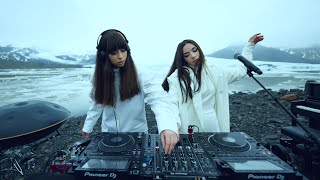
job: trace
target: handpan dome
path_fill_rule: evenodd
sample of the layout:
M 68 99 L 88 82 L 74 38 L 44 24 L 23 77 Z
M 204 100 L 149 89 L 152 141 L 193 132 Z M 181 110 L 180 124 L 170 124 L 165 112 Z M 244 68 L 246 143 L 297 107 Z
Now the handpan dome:
M 65 121 L 70 115 L 70 111 L 59 105 L 50 102 L 35 100 L 31 101 L 27 101 L 19 102 L 7 105 L 0 107 L 0 150 L 5 149 L 16 146 L 30 143 L 40 139 L 48 135 L 58 129 Z

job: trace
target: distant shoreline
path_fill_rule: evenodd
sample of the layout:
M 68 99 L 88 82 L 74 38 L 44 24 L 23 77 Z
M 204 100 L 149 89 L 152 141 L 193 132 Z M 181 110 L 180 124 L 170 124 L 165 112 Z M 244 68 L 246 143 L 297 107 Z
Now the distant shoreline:
M 41 61 L 37 62 L 35 61 L 27 62 L 17 61 L 5 60 L 1 60 L 0 63 L 0 69 L 37 69 L 56 68 L 82 68 L 83 66 L 84 65 L 74 64 L 68 64 L 56 63 L 52 61 Z

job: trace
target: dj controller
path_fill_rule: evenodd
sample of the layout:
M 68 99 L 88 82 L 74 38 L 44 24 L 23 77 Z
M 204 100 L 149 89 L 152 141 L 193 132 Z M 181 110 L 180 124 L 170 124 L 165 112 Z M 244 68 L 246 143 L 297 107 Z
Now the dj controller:
M 248 135 L 243 132 L 230 132 L 228 133 L 207 133 L 181 134 L 179 141 L 170 154 L 164 154 L 159 134 L 129 133 L 101 133 L 91 138 L 91 140 L 77 142 L 70 148 L 72 164 L 67 172 L 73 175 L 79 179 L 150 179 L 154 180 L 159 179 L 197 179 L 201 180 L 222 179 L 256 179 L 263 180 L 267 179 L 288 180 L 303 179 L 294 169 Z

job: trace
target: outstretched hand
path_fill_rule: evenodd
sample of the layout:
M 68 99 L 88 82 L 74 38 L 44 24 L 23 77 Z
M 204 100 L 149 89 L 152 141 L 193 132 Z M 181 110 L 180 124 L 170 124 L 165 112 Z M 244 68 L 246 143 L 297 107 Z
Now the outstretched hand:
M 255 34 L 251 37 L 249 37 L 251 38 L 247 41 L 252 43 L 255 44 L 256 44 L 264 39 L 264 37 L 265 36 L 261 35 L 261 33 L 256 33 L 258 34 Z
M 163 131 L 162 131 L 160 135 L 161 137 L 162 146 L 166 154 L 170 154 L 172 150 L 175 146 L 179 139 L 179 137 L 174 131 L 170 130 L 165 130 Z

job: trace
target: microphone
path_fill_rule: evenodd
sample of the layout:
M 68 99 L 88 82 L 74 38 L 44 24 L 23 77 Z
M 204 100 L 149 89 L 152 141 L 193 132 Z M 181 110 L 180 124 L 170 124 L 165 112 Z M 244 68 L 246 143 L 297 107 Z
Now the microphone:
M 249 71 L 253 71 L 258 74 L 261 75 L 263 72 L 256 66 L 250 61 L 248 60 L 239 53 L 236 53 L 234 56 L 235 59 L 237 59 L 245 65 Z

